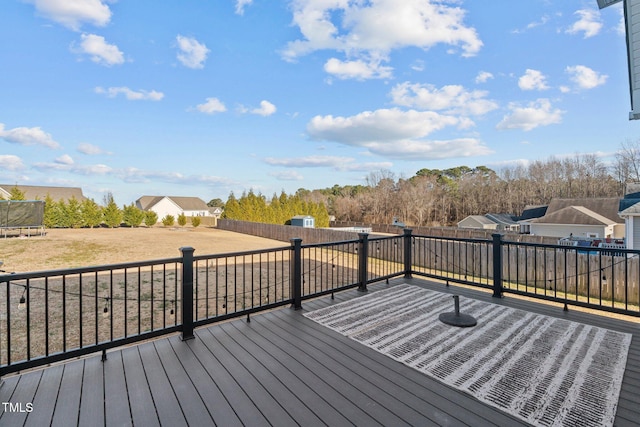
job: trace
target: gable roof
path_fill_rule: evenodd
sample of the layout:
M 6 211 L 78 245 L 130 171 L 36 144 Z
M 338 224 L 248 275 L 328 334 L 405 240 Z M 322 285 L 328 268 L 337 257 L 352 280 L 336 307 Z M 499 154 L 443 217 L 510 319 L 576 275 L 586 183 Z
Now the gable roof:
M 458 226 L 459 225 L 464 222 L 467 222 L 472 221 L 478 224 L 479 225 L 496 225 L 496 222 L 491 220 L 491 219 L 483 215 L 470 215 L 458 222 Z
M 171 201 L 184 211 L 208 211 L 209 207 L 203 200 L 197 197 L 166 196 L 142 196 L 135 202 L 144 210 L 148 210 L 165 198 Z
M 485 218 L 486 217 L 490 220 L 498 224 L 509 225 L 516 225 L 517 223 L 515 220 L 515 216 L 514 216 L 510 214 L 503 213 L 499 213 L 501 214 L 485 214 Z
M 19 190 L 24 193 L 26 200 L 46 200 L 47 195 L 55 201 L 64 200 L 66 201 L 74 197 L 81 202 L 86 199 L 80 187 L 65 187 L 43 186 L 17 185 L 8 185 L 0 184 L 0 195 L 7 196 L 15 186 Z
M 580 207 L 581 206 L 610 220 L 610 223 L 623 223 L 622 219 L 619 217 L 618 213 L 620 198 L 616 197 L 612 197 L 608 198 L 591 198 L 569 199 L 552 199 L 546 211 L 545 217 L 556 212 L 572 206 Z M 545 223 L 549 221 L 541 221 Z
M 588 225 L 607 226 L 618 223 L 597 213 L 583 206 L 568 206 L 546 215 L 543 217 L 532 220 L 531 223 L 546 224 Z

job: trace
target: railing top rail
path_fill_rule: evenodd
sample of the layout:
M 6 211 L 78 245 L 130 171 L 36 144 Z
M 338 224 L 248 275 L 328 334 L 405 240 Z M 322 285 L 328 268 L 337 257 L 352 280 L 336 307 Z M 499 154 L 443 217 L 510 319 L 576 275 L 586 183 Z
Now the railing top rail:
M 194 256 L 194 261 L 214 259 L 236 257 L 257 254 L 277 252 L 283 251 L 287 251 L 291 250 L 291 246 L 282 246 L 280 247 L 272 248 L 255 250 L 247 251 L 233 252 L 217 254 L 207 254 Z
M 451 241 L 463 242 L 474 243 L 491 243 L 492 241 L 491 239 L 471 238 L 462 238 L 452 237 L 440 236 L 426 235 L 412 234 L 411 237 L 420 238 L 433 239 Z
M 380 236 L 381 235 L 379 235 L 369 235 L 369 241 L 376 241 L 387 240 L 402 239 L 406 236 L 402 235 Z
M 18 273 L 0 274 L 0 283 L 18 280 L 69 275 L 100 272 L 106 271 L 128 269 L 132 268 L 145 267 L 164 264 L 178 263 L 182 262 L 182 257 L 169 258 L 134 262 L 121 263 L 63 269 L 46 270 Z
M 324 247 L 335 246 L 340 245 L 358 243 L 360 239 L 352 239 L 354 240 L 349 240 L 330 242 L 326 242 L 307 244 L 303 244 L 302 247 L 305 248 L 310 248 L 317 247 L 315 248 Z

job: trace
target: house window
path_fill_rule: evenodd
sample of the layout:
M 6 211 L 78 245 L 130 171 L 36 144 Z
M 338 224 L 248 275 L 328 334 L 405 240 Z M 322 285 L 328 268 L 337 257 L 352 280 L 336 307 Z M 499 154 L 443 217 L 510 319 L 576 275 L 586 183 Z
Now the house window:
M 598 238 L 599 236 L 599 234 L 597 233 L 587 233 L 587 237 L 590 238 Z

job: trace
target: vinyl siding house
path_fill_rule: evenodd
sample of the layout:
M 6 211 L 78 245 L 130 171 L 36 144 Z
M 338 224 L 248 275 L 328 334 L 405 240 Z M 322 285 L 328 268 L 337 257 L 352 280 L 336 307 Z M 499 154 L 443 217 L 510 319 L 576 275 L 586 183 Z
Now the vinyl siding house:
M 471 215 L 457 223 L 458 228 L 465 228 L 489 230 L 504 231 L 513 231 L 518 232 L 520 227 L 518 223 L 515 221 L 513 216 L 509 214 L 488 214 L 484 215 Z
M 208 206 L 202 199 L 195 197 L 158 196 L 157 196 L 141 196 L 136 202 L 137 207 L 145 211 L 155 211 L 159 220 L 169 215 L 176 217 L 182 214 L 186 216 L 201 216 L 205 217 L 212 216 Z
M 530 221 L 530 234 L 563 238 L 571 236 L 578 238 L 609 238 L 620 239 L 625 236 L 625 225 L 618 213 L 620 198 L 612 198 L 570 199 L 553 199 L 549 205 L 544 216 Z
M 610 238 L 623 237 L 615 235 L 618 224 L 613 220 L 609 219 L 582 206 L 569 206 L 540 218 L 533 220 L 530 225 L 530 230 L 531 234 L 536 235 L 548 236 L 562 238 L 570 236 L 581 238 Z
M 470 215 L 457 223 L 458 228 L 484 229 L 485 230 L 496 230 L 497 224 L 488 218 L 483 215 Z
M 82 192 L 82 189 L 78 187 L 65 187 L 43 186 L 15 185 L 10 185 L 0 184 L 0 197 L 6 199 L 10 198 L 11 190 L 15 187 L 23 193 L 24 193 L 26 200 L 40 200 L 44 201 L 48 196 L 56 202 L 62 200 L 67 201 L 73 197 L 80 202 L 86 199 Z

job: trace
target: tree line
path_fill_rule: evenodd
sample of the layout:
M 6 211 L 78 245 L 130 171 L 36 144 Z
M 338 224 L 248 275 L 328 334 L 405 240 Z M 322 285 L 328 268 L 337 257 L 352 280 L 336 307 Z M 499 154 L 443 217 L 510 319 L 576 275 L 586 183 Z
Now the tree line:
M 579 198 L 622 197 L 626 182 L 640 181 L 640 143 L 628 143 L 619 151 L 613 164 L 604 163 L 600 157 L 590 154 L 581 155 L 565 158 L 551 158 L 503 168 L 497 171 L 484 166 L 473 167 L 463 166 L 446 169 L 420 169 L 414 176 L 397 178 L 392 172 L 383 170 L 369 174 L 364 185 L 340 186 L 311 191 L 300 189 L 297 194 L 304 200 L 325 204 L 328 211 L 336 220 L 378 224 L 390 224 L 395 217 L 410 226 L 453 226 L 469 215 L 482 215 L 488 213 L 507 213 L 518 217 L 527 206 L 547 205 L 553 198 Z
M 100 205 L 92 199 L 85 199 L 80 201 L 73 196 L 68 199 L 53 200 L 49 195 L 45 196 L 43 225 L 48 228 L 92 228 L 103 226 L 114 228 L 122 226 L 133 227 L 138 227 L 143 224 L 148 227 L 154 226 L 158 221 L 158 214 L 153 211 L 144 211 L 138 208 L 132 203 L 121 208 L 116 205 L 112 193 L 108 193 L 104 199 L 104 205 Z M 160 220 L 164 226 L 173 226 L 177 220 L 178 225 L 183 226 L 187 225 L 187 218 L 183 213 L 177 216 L 167 215 Z M 25 200 L 25 195 L 18 187 L 13 187 L 10 191 L 9 200 Z M 201 222 L 200 217 L 193 217 L 190 224 L 195 227 L 199 226 Z
M 288 195 L 283 191 L 279 196 L 274 194 L 270 200 L 260 193 L 256 194 L 252 189 L 248 192 L 244 192 L 238 199 L 232 192 L 224 206 L 223 218 L 273 224 L 289 224 L 292 217 L 299 215 L 309 215 L 314 217 L 316 227 L 329 227 L 329 216 L 326 203 L 320 202 L 316 202 L 307 198 L 300 194 Z

